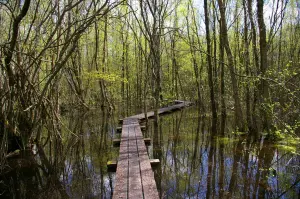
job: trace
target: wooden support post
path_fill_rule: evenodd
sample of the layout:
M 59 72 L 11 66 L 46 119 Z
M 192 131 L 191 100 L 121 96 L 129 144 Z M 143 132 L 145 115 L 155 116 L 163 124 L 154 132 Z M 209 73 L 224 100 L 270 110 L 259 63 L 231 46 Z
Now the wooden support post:
M 160 164 L 160 160 L 158 159 L 150 159 L 151 168 L 152 167 L 154 167 Z
M 122 127 L 117 127 L 116 130 L 117 133 L 121 133 L 122 131 Z
M 151 145 L 151 138 L 144 138 L 145 145 L 147 146 Z
M 116 172 L 117 166 L 117 161 L 108 161 L 107 164 L 107 170 L 110 172 Z
M 140 126 L 141 130 L 144 131 L 146 130 L 146 126 Z

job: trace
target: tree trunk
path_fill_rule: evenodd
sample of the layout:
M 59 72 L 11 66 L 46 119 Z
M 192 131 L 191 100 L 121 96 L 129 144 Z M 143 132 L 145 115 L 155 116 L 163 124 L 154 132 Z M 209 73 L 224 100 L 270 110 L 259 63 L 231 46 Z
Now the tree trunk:
M 245 125 L 241 104 L 238 85 L 235 73 L 233 56 L 230 48 L 227 30 L 225 11 L 226 10 L 222 0 L 218 0 L 218 2 L 220 10 L 220 18 L 222 26 L 220 31 L 221 31 L 222 38 L 225 49 L 227 55 L 228 63 L 232 85 L 234 102 L 234 106 L 235 118 L 237 126 L 240 131 L 245 131 Z
M 270 129 L 270 125 L 271 119 L 270 115 L 268 112 L 269 95 L 269 87 L 268 82 L 264 79 L 268 66 L 267 53 L 268 49 L 266 37 L 266 29 L 264 21 L 264 14 L 263 12 L 264 0 L 257 0 L 257 17 L 259 29 L 259 35 L 260 41 L 259 39 L 260 47 L 260 72 L 262 79 L 260 80 L 259 91 L 259 101 L 261 106 L 260 109 L 261 113 L 263 117 L 262 119 L 263 130 L 269 131 L 268 130 Z
M 208 56 L 207 54 L 208 73 L 208 78 L 210 90 L 211 109 L 212 115 L 212 133 L 216 133 L 217 131 L 216 124 L 217 126 L 217 110 L 216 106 L 214 89 L 213 74 L 212 64 L 211 53 L 211 42 L 210 35 L 209 20 L 209 16 L 208 9 L 207 0 L 204 0 L 204 6 L 205 18 L 206 36 L 207 50 Z
M 249 76 L 250 76 L 250 71 L 249 67 L 250 63 L 249 46 L 248 33 L 248 28 L 247 11 L 246 4 L 243 0 L 244 19 L 244 63 L 246 70 L 246 75 Z M 251 109 L 251 99 L 250 84 L 251 83 L 247 82 L 246 87 L 246 93 L 245 97 L 246 107 L 246 115 L 247 119 L 248 129 L 252 130 L 253 128 L 252 118 Z

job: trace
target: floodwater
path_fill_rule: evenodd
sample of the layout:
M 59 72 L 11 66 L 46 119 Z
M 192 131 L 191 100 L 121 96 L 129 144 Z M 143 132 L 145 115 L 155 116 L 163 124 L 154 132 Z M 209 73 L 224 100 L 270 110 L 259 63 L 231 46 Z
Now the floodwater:
M 228 116 L 224 136 L 219 132 L 211 132 L 209 117 L 198 115 L 196 108 L 192 107 L 162 117 L 158 130 L 154 131 L 152 121 L 149 122 L 149 128 L 144 137 L 151 137 L 153 142 L 148 148 L 150 158 L 160 159 L 161 164 L 154 169 L 156 182 L 161 198 L 271 198 L 300 198 L 300 157 L 299 140 L 287 138 L 281 141 L 273 142 L 266 140 L 262 137 L 255 139 L 249 135 L 235 132 Z M 105 113 L 98 113 L 94 112 L 79 114 L 75 112 L 64 117 L 60 135 L 54 136 L 47 141 L 47 136 L 43 140 L 48 143 L 44 146 L 33 145 L 31 151 L 22 152 L 18 158 L 11 158 L 10 163 L 11 169 L 9 173 L 2 174 L 0 181 L 0 197 L 7 198 L 111 198 L 115 177 L 115 173 L 107 171 L 106 165 L 107 161 L 116 159 L 118 155 L 118 148 L 112 148 L 112 139 L 118 136 L 115 132 L 117 124 L 117 117 L 109 116 Z
M 161 160 L 161 167 L 155 170 L 156 181 L 162 198 L 246 198 L 300 198 L 300 168 L 299 141 L 286 139 L 280 142 L 272 143 L 260 138 L 256 140 L 250 136 L 234 131 L 230 123 L 230 118 L 228 118 L 225 133 L 221 137 L 218 132 L 211 132 L 209 119 L 198 115 L 194 107 L 187 110 L 182 111 L 166 116 L 162 117 L 159 139 L 156 145 L 153 145 L 153 158 L 157 158 Z

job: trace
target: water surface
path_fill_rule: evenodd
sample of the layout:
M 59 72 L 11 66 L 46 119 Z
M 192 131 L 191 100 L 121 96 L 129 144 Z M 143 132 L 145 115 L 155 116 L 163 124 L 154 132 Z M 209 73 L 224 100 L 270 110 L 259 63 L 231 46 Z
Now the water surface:
M 234 131 L 230 116 L 228 117 L 224 134 L 210 131 L 210 118 L 199 115 L 195 107 L 191 107 L 162 117 L 158 130 L 154 132 L 153 121 L 149 121 L 149 128 L 144 137 L 152 137 L 152 145 L 148 147 L 149 157 L 160 159 L 161 165 L 155 168 L 155 177 L 161 198 L 276 198 L 300 198 L 300 171 L 299 140 L 286 139 L 282 141 L 274 142 L 265 140 L 263 136 L 255 139 L 248 134 L 244 134 Z M 10 165 L 14 168 L 0 178 L 1 197 L 6 198 L 111 198 L 114 184 L 115 173 L 107 171 L 106 165 L 107 161 L 116 159 L 118 155 L 118 148 L 112 148 L 112 139 L 118 136 L 115 132 L 118 116 L 111 115 L 98 111 L 86 113 L 70 113 L 63 117 L 63 124 L 60 135 L 52 136 L 50 140 L 45 136 L 45 146 L 34 145 L 30 151 L 22 152 L 18 158 L 10 160 Z

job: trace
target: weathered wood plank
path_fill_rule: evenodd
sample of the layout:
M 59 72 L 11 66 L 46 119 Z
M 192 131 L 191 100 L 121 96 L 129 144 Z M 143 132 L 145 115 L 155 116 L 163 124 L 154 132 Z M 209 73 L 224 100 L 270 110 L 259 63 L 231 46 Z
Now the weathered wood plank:
M 192 103 L 187 101 L 183 101 L 175 100 L 175 104 L 174 105 L 162 108 L 161 107 L 158 111 L 158 114 L 170 113 L 171 112 L 175 110 L 176 110 L 186 107 L 190 106 Z M 138 114 L 133 116 L 127 117 L 130 118 L 135 118 L 140 120 L 144 120 L 145 119 L 145 115 L 144 113 L 140 113 L 142 114 Z M 151 112 L 147 112 L 147 117 L 149 118 L 154 117 L 154 111 L 149 111 Z
M 140 127 L 137 127 L 136 130 L 136 134 L 137 144 L 140 161 L 140 167 L 141 171 L 142 181 L 143 188 L 144 198 L 148 199 L 159 199 L 158 191 L 157 190 L 156 183 L 154 178 L 154 174 L 151 167 L 147 151 L 146 147 L 144 143 L 142 132 L 141 133 Z
M 116 129 L 116 133 L 122 133 L 122 127 L 117 127 Z M 144 131 L 146 130 L 146 126 L 141 126 L 141 130 Z
M 118 163 L 118 165 L 116 173 L 115 185 L 115 189 L 113 193 L 113 199 L 116 199 L 127 198 L 128 194 L 127 195 L 128 183 L 128 128 L 123 128 L 122 131 L 121 141 L 120 148 Z
M 138 153 L 135 131 L 136 126 L 138 126 L 138 122 L 137 120 L 136 124 L 132 124 L 129 128 L 129 132 L 128 136 L 129 140 L 129 174 L 128 178 L 129 183 L 128 192 L 128 198 L 143 198 L 142 184 L 141 180 L 140 169 Z
M 116 172 L 118 162 L 113 160 L 107 162 L 107 166 L 108 170 L 112 172 Z M 150 159 L 149 162 L 150 160 L 150 164 L 153 169 L 154 166 L 154 168 L 158 165 L 160 164 L 160 160 L 158 159 Z
M 119 147 L 121 142 L 121 139 L 113 139 L 113 146 L 115 147 Z M 151 138 L 144 138 L 144 141 L 146 146 L 151 145 Z

